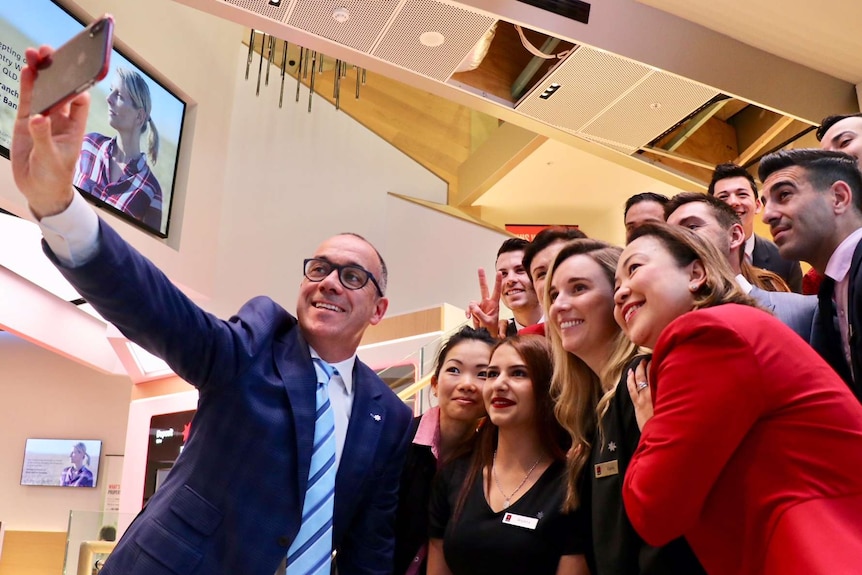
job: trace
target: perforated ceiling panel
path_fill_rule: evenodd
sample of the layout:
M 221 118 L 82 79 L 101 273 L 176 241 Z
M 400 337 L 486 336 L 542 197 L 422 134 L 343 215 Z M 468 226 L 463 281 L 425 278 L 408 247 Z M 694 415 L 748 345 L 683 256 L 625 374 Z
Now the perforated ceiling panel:
M 636 85 L 611 107 L 582 130 L 585 135 L 604 139 L 637 149 L 646 144 L 718 94 L 716 90 L 688 80 L 659 71 L 654 71 L 644 81 Z
M 400 0 L 339 0 L 335 2 L 331 0 L 294 0 L 287 24 L 344 45 L 366 53 L 370 52 L 375 42 L 400 4 Z M 345 22 L 339 22 L 333 17 L 334 9 L 346 9 L 349 16 Z
M 581 46 L 516 106 L 519 112 L 578 135 L 628 153 L 632 153 L 675 124 L 718 93 L 714 89 L 658 71 L 647 66 L 605 52 Z M 554 82 L 561 86 L 551 97 L 542 100 L 539 96 Z
M 270 4 L 268 0 L 222 0 L 227 4 L 235 6 L 261 15 L 265 17 L 279 22 L 283 21 L 290 5 L 287 0 L 283 0 L 278 7 Z
M 542 82 L 517 105 L 518 111 L 568 131 L 578 132 L 617 100 L 624 93 L 650 73 L 651 69 L 635 62 L 581 45 Z M 548 99 L 540 99 L 540 94 L 553 83 L 560 84 L 560 88 Z
M 446 81 L 470 51 L 495 22 L 493 18 L 434 0 L 407 0 L 373 52 L 374 56 L 439 81 Z M 420 41 L 420 36 L 427 32 L 437 32 L 446 39 L 441 45 L 434 47 L 425 46 Z

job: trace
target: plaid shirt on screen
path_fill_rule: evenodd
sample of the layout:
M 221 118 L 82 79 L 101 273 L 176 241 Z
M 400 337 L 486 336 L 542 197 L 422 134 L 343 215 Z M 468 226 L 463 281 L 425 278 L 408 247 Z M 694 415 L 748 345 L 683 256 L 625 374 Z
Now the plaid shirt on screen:
M 114 148 L 117 144 L 116 139 L 96 133 L 90 133 L 85 136 L 75 174 L 74 185 L 86 193 L 157 229 L 161 228 L 162 194 L 160 185 L 147 164 L 146 156 L 142 153 L 127 164 L 120 179 L 115 182 L 110 182 L 110 161 Z

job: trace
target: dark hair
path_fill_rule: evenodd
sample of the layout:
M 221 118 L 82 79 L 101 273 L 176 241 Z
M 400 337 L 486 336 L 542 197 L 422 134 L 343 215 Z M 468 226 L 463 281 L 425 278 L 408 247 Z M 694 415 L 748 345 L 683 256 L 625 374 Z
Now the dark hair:
M 465 341 L 479 341 L 488 344 L 489 348 L 493 348 L 497 342 L 485 328 L 475 329 L 469 326 L 462 326 L 459 330 L 452 334 L 443 344 L 437 354 L 433 374 L 435 378 L 439 377 L 442 366 L 445 362 L 448 355 L 454 347 Z
M 109 525 L 101 527 L 98 537 L 100 541 L 116 541 L 116 527 Z
M 808 180 L 817 191 L 827 190 L 837 181 L 844 181 L 851 190 L 853 207 L 858 211 L 862 211 L 862 177 L 856 159 L 846 153 L 816 149 L 792 149 L 779 151 L 766 156 L 760 161 L 759 174 L 761 181 L 765 181 L 770 175 L 780 170 L 796 166 L 805 169 Z
M 729 231 L 735 223 L 741 225 L 741 221 L 738 215 L 728 204 L 711 196 L 695 192 L 684 192 L 674 196 L 665 208 L 666 219 L 682 206 L 689 203 L 700 202 L 708 205 L 719 226 L 724 230 Z M 746 261 L 744 250 L 740 249 L 738 254 L 740 271 L 741 275 L 754 286 L 767 291 L 778 291 L 787 292 L 791 291 L 785 282 L 779 275 L 764 269 L 752 265 Z
M 568 226 L 551 226 L 540 231 L 526 247 L 524 250 L 523 265 L 532 282 L 532 277 L 530 269 L 532 261 L 537 254 L 549 246 L 557 242 L 562 241 L 566 242 L 576 239 L 583 239 L 588 238 L 586 234 L 576 227 Z
M 495 352 L 503 346 L 511 346 L 523 360 L 532 382 L 537 413 L 535 418 L 540 444 L 547 449 L 554 461 L 564 461 L 570 444 L 567 434 L 554 416 L 554 404 L 550 391 L 553 369 L 553 364 L 550 347 L 546 337 L 535 335 L 509 336 L 495 345 L 491 353 L 492 359 Z M 457 521 L 462 511 L 468 495 L 476 481 L 482 477 L 482 470 L 492 465 L 498 437 L 498 428 L 489 420 L 480 430 L 465 479 L 461 485 L 452 517 L 453 522 Z M 491 472 L 486 477 L 487 490 L 491 487 Z
M 504 253 L 520 251 L 524 251 L 529 244 L 528 240 L 518 237 L 512 237 L 504 241 L 497 253 L 497 258 Z
M 740 177 L 745 178 L 750 184 L 755 200 L 759 198 L 757 185 L 753 176 L 742 166 L 732 163 L 723 163 L 716 166 L 710 182 L 708 186 L 707 194 L 711 196 L 715 196 L 715 187 L 718 182 L 725 179 Z
M 650 201 L 658 203 L 663 206 L 669 201 L 667 197 L 661 194 L 650 192 L 644 192 L 631 196 L 626 202 L 624 212 L 624 218 L 632 207 L 640 202 Z
M 822 140 L 826 133 L 832 126 L 841 121 L 850 118 L 862 118 L 862 113 L 854 113 L 856 114 L 836 115 L 832 115 L 825 117 L 822 121 L 815 134 L 816 138 L 818 142 Z
M 352 236 L 361 240 L 370 246 L 375 252 L 378 258 L 381 269 L 381 277 L 377 278 L 380 287 L 380 291 L 385 295 L 388 281 L 388 269 L 382 256 L 375 246 L 372 243 L 362 236 L 353 232 L 343 232 L 338 235 L 345 235 Z
M 727 260 L 718 250 L 695 233 L 683 227 L 657 223 L 638 227 L 633 233 L 632 241 L 645 236 L 653 237 L 663 245 L 679 267 L 684 267 L 697 260 L 701 261 L 705 271 L 706 280 L 693 294 L 694 301 L 692 309 L 700 309 L 730 303 L 734 303 L 758 307 L 756 302 L 742 291 Z
M 665 219 L 667 220 L 671 215 L 674 212 L 682 206 L 689 203 L 699 202 L 709 205 L 716 220 L 723 229 L 728 230 L 735 224 L 741 224 L 741 221 L 737 213 L 727 204 L 711 195 L 695 192 L 684 192 L 674 196 L 665 206 Z

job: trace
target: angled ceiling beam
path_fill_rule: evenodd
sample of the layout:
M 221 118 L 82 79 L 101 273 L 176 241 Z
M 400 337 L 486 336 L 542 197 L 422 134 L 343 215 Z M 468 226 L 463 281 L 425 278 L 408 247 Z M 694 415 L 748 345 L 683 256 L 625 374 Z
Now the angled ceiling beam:
M 710 170 L 715 169 L 715 164 L 682 155 L 674 152 L 670 152 L 661 148 L 647 146 L 640 148 L 640 151 L 671 159 L 690 165 Z
M 793 118 L 785 116 L 781 116 L 776 119 L 774 123 L 764 131 L 743 151 L 739 155 L 733 162 L 740 165 L 743 165 L 753 158 L 770 143 L 773 139 L 793 122 Z
M 669 141 L 661 147 L 668 152 L 675 152 L 692 135 L 712 118 L 723 106 L 731 100 L 725 99 L 714 103 L 704 109 L 688 121 L 682 130 Z
M 450 194 L 448 205 L 456 207 L 467 207 L 472 205 L 507 174 L 545 142 L 548 138 L 512 124 L 505 123 L 496 130 L 493 137 L 487 139 L 458 169 L 458 184 L 455 192 Z

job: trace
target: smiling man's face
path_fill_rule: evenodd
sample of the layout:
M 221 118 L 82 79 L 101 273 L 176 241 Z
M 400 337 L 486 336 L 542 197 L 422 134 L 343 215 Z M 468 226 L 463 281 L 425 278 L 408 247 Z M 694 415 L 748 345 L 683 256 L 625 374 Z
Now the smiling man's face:
M 380 322 L 388 306 L 388 300 L 378 294 L 372 281 L 357 290 L 346 289 L 340 282 L 337 269 L 333 271 L 321 281 L 314 282 L 304 278 L 301 285 L 297 305 L 298 320 L 306 341 L 328 362 L 342 361 L 353 355 L 366 328 Z M 372 273 L 379 282 L 382 274 L 380 261 L 373 247 L 362 239 L 349 235 L 339 235 L 328 239 L 319 246 L 313 256 L 340 265 L 357 265 Z

